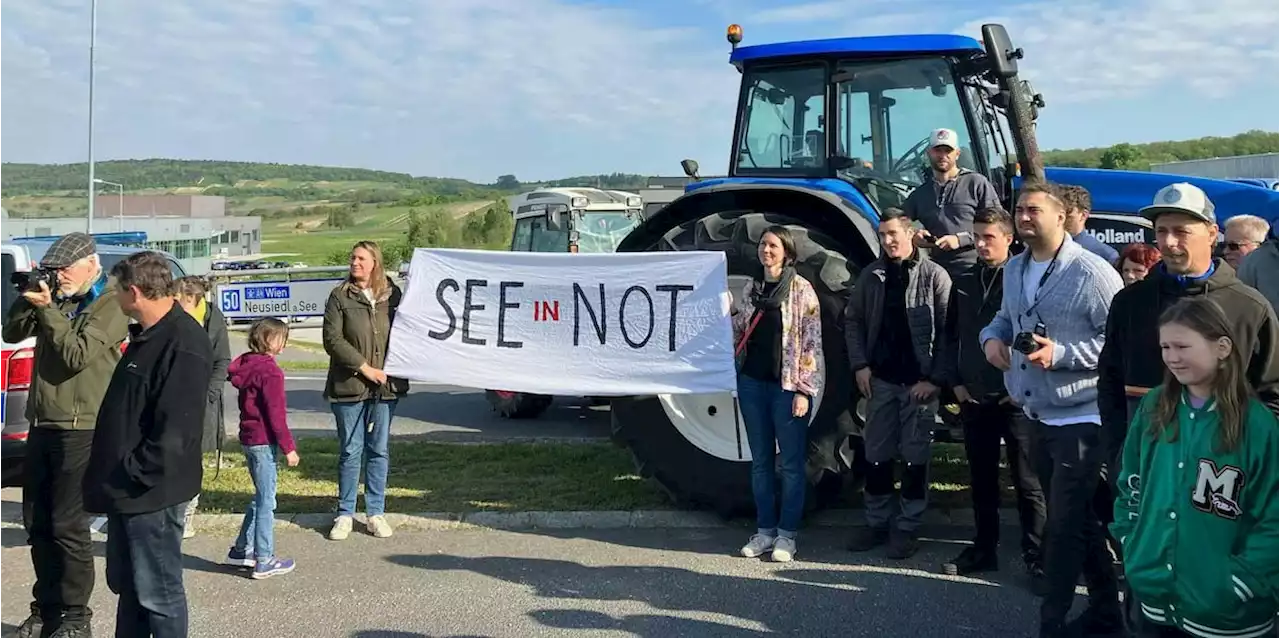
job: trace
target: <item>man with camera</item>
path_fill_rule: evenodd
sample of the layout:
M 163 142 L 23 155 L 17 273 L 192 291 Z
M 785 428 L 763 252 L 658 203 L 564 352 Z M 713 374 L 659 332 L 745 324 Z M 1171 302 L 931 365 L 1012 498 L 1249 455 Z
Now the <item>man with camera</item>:
M 948 364 L 953 392 L 959 405 L 964 429 L 964 444 L 970 472 L 976 534 L 973 545 L 965 549 L 943 569 L 956 576 L 997 570 L 1001 492 L 1000 477 L 1001 443 L 1003 439 L 1021 525 L 1021 548 L 1024 567 L 1037 585 L 1041 584 L 1041 548 L 1045 517 L 1045 499 L 1030 453 L 1030 424 L 1008 397 L 1001 370 L 986 361 L 978 338 L 981 331 L 992 321 L 1002 304 L 1004 269 L 1009 259 L 1014 230 L 1011 215 L 1000 208 L 986 208 L 975 214 L 973 234 L 979 262 L 954 282 L 946 322 Z
M 30 616 L 17 629 L 18 638 L 90 636 L 91 610 L 88 605 L 95 580 L 88 518 L 83 506 L 82 479 L 89 460 L 97 415 L 113 370 L 121 357 L 120 346 L 127 334 L 128 321 L 101 266 L 93 237 L 73 232 L 56 240 L 44 255 L 38 269 L 11 282 L 20 287 L 21 297 L 12 305 L 3 329 L 3 338 L 11 343 L 35 336 L 33 376 L 26 416 L 30 426 L 26 455 L 23 495 L 24 518 L 36 577 Z
M 987 361 L 1004 371 L 1006 389 L 1031 422 L 1033 456 L 1048 503 L 1043 561 L 1046 583 L 1041 612 L 1040 636 L 1049 638 L 1066 635 L 1066 617 L 1072 605 L 1076 583 L 1082 567 L 1089 593 L 1089 606 L 1080 619 L 1085 635 L 1107 635 L 1124 630 L 1117 582 L 1104 541 L 1104 529 L 1091 505 L 1106 455 L 1096 395 L 1098 359 L 1103 346 L 1108 311 L 1113 297 L 1124 285 L 1115 269 L 1071 239 L 1065 230 L 1066 204 L 1057 186 L 1035 181 L 1022 186 L 1015 214 L 1018 232 L 1028 249 L 1006 264 L 1001 308 L 979 336 Z

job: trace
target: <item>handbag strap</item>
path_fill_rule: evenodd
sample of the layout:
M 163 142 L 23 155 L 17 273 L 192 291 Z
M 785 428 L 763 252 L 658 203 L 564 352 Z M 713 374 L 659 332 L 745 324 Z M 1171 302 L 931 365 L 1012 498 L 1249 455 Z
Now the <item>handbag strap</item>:
M 762 315 L 761 311 L 758 308 L 754 313 L 752 318 L 735 348 L 735 356 L 739 355 L 745 347 L 749 338 L 760 320 Z

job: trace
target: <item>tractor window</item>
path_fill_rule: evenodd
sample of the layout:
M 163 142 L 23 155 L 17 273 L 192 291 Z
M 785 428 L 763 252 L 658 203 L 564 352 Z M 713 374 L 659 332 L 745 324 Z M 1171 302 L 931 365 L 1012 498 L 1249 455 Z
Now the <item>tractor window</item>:
M 903 60 L 865 60 L 840 62 L 834 76 L 838 103 L 837 148 L 834 154 L 846 158 L 841 174 L 860 183 L 881 207 L 896 205 L 912 190 L 929 178 L 927 149 L 930 132 L 938 128 L 950 128 L 958 134 L 961 147 L 960 166 L 975 169 L 973 144 L 948 62 L 938 57 Z
M 564 230 L 554 230 L 547 227 L 545 216 L 532 216 L 516 220 L 511 251 L 544 252 L 556 252 L 563 253 L 568 252 L 568 232 Z
M 753 171 L 776 173 L 780 170 L 802 174 L 821 175 L 826 165 L 826 141 L 824 116 L 825 82 L 826 68 L 821 65 L 805 65 L 748 70 L 743 85 L 746 91 L 736 163 L 737 173 L 749 174 Z

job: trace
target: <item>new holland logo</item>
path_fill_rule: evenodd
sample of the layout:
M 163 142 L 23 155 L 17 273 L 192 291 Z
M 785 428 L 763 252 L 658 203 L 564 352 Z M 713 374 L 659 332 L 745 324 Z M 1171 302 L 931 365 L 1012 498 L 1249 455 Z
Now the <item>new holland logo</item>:
M 1141 230 L 1125 231 L 1120 231 L 1113 228 L 1105 228 L 1103 229 L 1086 229 L 1093 237 L 1106 244 L 1115 244 L 1120 245 L 1134 243 L 1146 243 L 1145 233 Z

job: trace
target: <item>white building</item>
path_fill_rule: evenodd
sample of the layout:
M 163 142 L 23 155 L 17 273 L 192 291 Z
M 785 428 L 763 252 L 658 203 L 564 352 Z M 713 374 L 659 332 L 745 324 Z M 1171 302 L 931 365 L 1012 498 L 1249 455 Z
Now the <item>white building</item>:
M 224 232 L 215 227 L 215 220 L 207 218 L 165 217 L 146 218 L 127 217 L 118 219 L 96 219 L 92 230 L 94 234 L 111 233 L 146 233 L 145 248 L 162 250 L 172 254 L 189 274 L 205 274 L 211 270 L 211 247 L 214 239 Z M 5 216 L 2 230 L 5 241 L 19 238 L 54 237 L 74 232 L 84 232 L 87 226 L 85 217 L 61 218 L 14 218 Z
M 1151 172 L 1219 179 L 1253 178 L 1268 179 L 1280 179 L 1280 153 L 1264 153 L 1260 154 L 1150 164 Z

